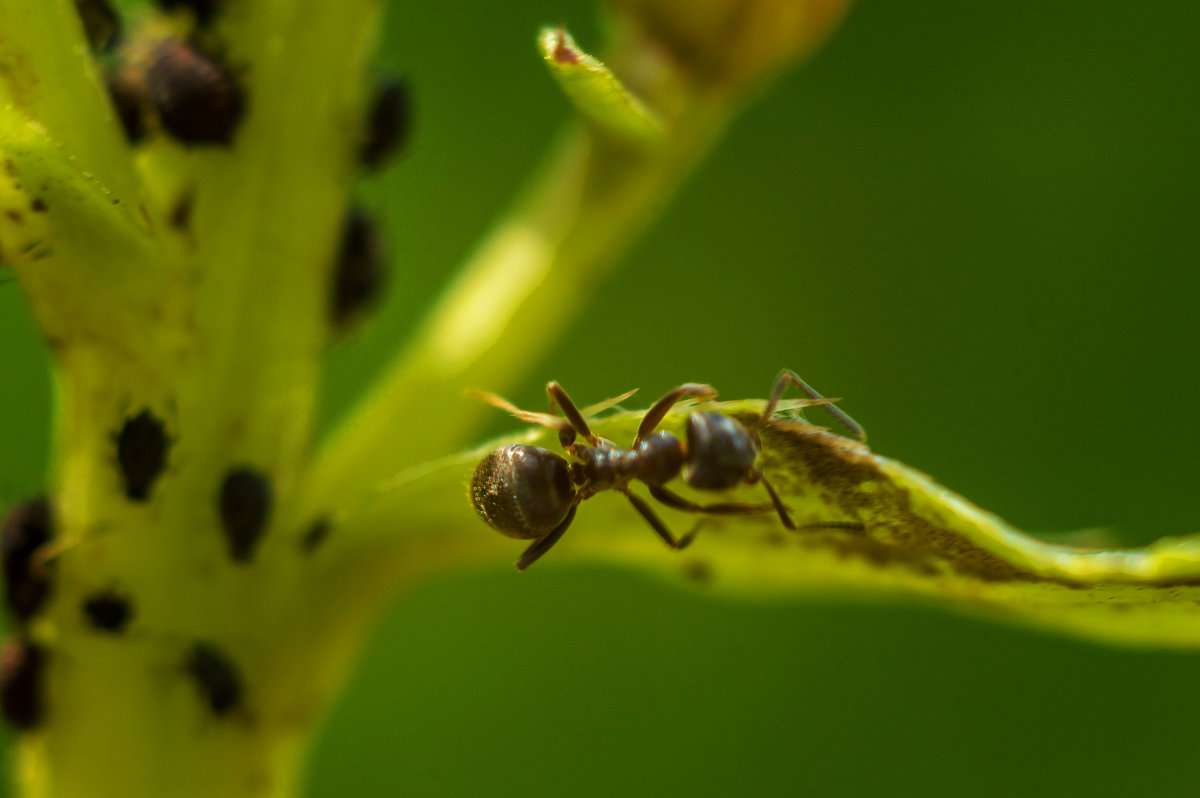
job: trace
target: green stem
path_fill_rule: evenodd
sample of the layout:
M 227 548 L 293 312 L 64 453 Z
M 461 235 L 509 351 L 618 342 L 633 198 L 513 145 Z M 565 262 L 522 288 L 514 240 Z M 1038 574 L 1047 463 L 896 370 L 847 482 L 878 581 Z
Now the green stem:
M 463 395 L 470 387 L 501 391 L 521 381 L 551 346 L 560 330 L 574 317 L 597 281 L 617 260 L 640 231 L 650 223 L 720 134 L 732 108 L 720 98 L 698 98 L 663 145 L 640 152 L 621 148 L 579 127 L 568 132 L 524 197 L 484 241 L 438 303 L 414 339 L 327 442 L 319 458 L 307 497 L 314 508 L 345 507 L 378 483 L 411 466 L 444 455 L 472 437 L 487 411 L 482 404 Z
M 23 103 L 0 115 L 0 148 L 15 166 L 0 177 L 0 198 L 6 210 L 39 203 L 40 211 L 21 217 L 46 226 L 48 243 L 12 259 L 55 354 L 58 412 L 51 492 L 57 517 L 52 600 L 24 633 L 48 651 L 43 695 L 46 718 L 20 738 L 19 773 L 23 795 L 52 797 L 239 796 L 271 798 L 295 794 L 305 749 L 335 686 L 297 664 L 307 650 L 295 631 L 297 596 L 313 592 L 313 560 L 299 555 L 297 541 L 309 519 L 297 517 L 294 491 L 308 462 L 312 415 L 329 328 L 327 301 L 334 243 L 353 178 L 369 83 L 365 79 L 381 6 L 378 0 L 285 0 L 241 5 L 217 24 L 226 57 L 249 100 L 232 146 L 184 146 L 162 134 L 140 143 L 127 194 L 112 188 L 134 159 L 115 124 L 85 53 L 70 0 L 54 0 L 42 21 L 43 0 L 0 0 L 0 38 L 16 35 L 5 23 L 22 23 L 30 38 L 2 42 L 8 59 L 37 70 L 0 73 L 0 90 Z M 249 465 L 270 485 L 274 508 L 253 558 L 232 558 L 217 501 L 227 474 Z M 124 423 L 145 409 L 163 422 L 170 441 L 165 469 L 145 502 L 126 495 L 118 468 L 115 440 Z M 187 666 L 198 642 L 213 646 L 235 668 L 241 691 L 233 710 L 214 711 Z M 133 606 L 133 621 L 118 635 L 92 626 L 80 608 L 89 597 L 114 589 Z M 185 195 L 193 207 L 185 230 L 172 222 L 172 210 Z M 94 142 L 72 129 L 97 120 Z M 43 95 L 27 87 L 58 86 Z M 105 156 L 109 134 L 116 156 Z

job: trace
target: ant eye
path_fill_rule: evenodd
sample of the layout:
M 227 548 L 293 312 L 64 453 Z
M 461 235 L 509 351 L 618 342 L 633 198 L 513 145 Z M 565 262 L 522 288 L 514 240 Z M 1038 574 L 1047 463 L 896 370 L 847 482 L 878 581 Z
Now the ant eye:
M 473 506 L 482 519 L 499 532 L 513 538 L 531 539 L 540 537 L 556 527 L 566 516 L 572 505 L 574 495 L 567 460 L 545 449 L 526 445 L 513 445 L 497 449 L 487 455 L 476 468 L 471 485 L 471 495 Z
M 163 423 L 145 408 L 137 416 L 126 421 L 117 437 L 117 458 L 125 485 L 126 496 L 132 501 L 147 502 L 153 484 L 160 475 L 166 464 L 169 443 Z
M 243 111 L 243 98 L 240 88 L 225 69 L 191 45 L 177 40 L 166 40 L 157 47 L 146 75 L 147 94 L 158 112 L 164 128 L 180 141 L 191 144 L 230 144 Z
M 44 649 L 35 643 L 19 638 L 13 638 L 4 642 L 0 650 L 0 711 L 9 724 L 18 730 L 27 731 L 39 725 L 44 714 L 43 688 L 42 684 L 46 657 Z
M 240 468 L 232 471 L 226 476 L 221 488 L 219 503 L 220 514 L 231 558 L 236 562 L 249 563 L 267 525 L 273 504 L 273 493 L 269 479 L 260 472 L 250 468 Z
M 243 691 L 241 680 L 235 665 L 214 645 L 203 642 L 199 642 L 194 645 L 184 669 L 195 681 L 200 690 L 202 698 L 216 716 L 223 716 L 227 714 L 241 702 Z
M 15 506 L 6 516 L 0 540 L 0 557 L 2 561 L 5 580 L 5 597 L 9 610 L 17 621 L 27 621 L 41 608 L 50 593 L 49 564 L 35 562 L 35 553 L 52 539 L 53 520 L 49 504 L 45 498 L 37 498 Z

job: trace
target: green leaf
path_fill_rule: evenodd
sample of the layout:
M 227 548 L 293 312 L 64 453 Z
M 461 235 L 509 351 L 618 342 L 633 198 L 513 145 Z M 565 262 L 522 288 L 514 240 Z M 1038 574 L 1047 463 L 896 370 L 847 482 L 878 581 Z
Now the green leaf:
M 995 618 L 1052 628 L 1114 643 L 1191 647 L 1200 643 L 1200 537 L 1167 539 L 1140 550 L 1090 549 L 1046 543 L 1021 532 L 906 465 L 873 453 L 868 447 L 797 419 L 775 418 L 761 430 L 763 468 L 789 508 L 800 531 L 787 531 L 773 512 L 741 517 L 693 516 L 663 508 L 657 512 L 679 536 L 701 524 L 694 544 L 682 551 L 669 551 L 621 495 L 605 491 L 581 505 L 576 521 L 561 542 L 531 568 L 534 572 L 568 562 L 602 562 L 630 566 L 702 590 L 753 598 L 781 598 L 836 594 L 917 599 Z M 356 557 L 378 556 L 380 543 L 411 564 L 425 553 L 440 560 L 448 549 L 465 559 L 516 559 L 525 545 L 502 537 L 475 518 L 465 488 L 479 459 L 494 446 L 521 441 L 558 449 L 553 435 L 540 432 L 493 442 L 487 447 L 401 475 L 363 507 L 342 519 L 345 538 L 337 544 Z M 620 443 L 632 441 L 641 413 L 624 413 L 591 423 L 597 434 Z M 747 486 L 725 496 L 677 489 L 698 503 L 729 499 L 763 504 L 768 498 L 761 486 Z M 707 405 L 752 426 L 758 421 L 764 402 L 745 401 Z M 678 410 L 661 426 L 679 433 L 686 412 Z M 645 489 L 634 482 L 633 491 L 645 496 Z
M 664 138 L 663 122 L 611 72 L 602 62 L 580 49 L 567 31 L 559 27 L 544 27 L 538 35 L 538 46 L 547 68 L 581 115 L 591 124 L 620 140 L 645 146 L 659 142 Z
M 73 0 L 0 0 L 0 105 L 20 112 L 36 123 L 77 162 L 77 169 L 91 173 L 108 192 L 132 205 L 140 199 L 129 149 L 125 142 L 90 53 Z M 7 119 L 0 124 L 0 140 L 8 137 L 11 122 Z

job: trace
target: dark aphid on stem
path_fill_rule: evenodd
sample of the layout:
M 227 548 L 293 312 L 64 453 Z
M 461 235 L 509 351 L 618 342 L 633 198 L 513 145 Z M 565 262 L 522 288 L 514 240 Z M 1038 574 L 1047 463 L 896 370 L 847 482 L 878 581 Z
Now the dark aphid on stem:
M 312 523 L 302 536 L 300 540 L 300 550 L 306 554 L 313 554 L 325 541 L 332 530 L 332 522 L 327 518 L 322 517 Z
M 145 126 L 143 110 L 147 102 L 144 84 L 129 71 L 118 66 L 115 70 L 106 71 L 104 78 L 106 87 L 115 112 L 130 143 L 138 143 L 145 135 Z
M 126 420 L 120 431 L 115 437 L 118 462 L 127 498 L 133 501 L 144 502 L 148 500 L 153 485 L 165 469 L 170 442 L 163 422 L 148 409 L 143 409 L 139 414 Z
M 185 671 L 194 681 L 199 689 L 201 698 L 213 713 L 219 717 L 226 715 L 240 704 L 243 696 L 243 685 L 237 668 L 229 658 L 213 644 L 201 641 L 193 646 L 185 664 Z
M 162 42 L 154 49 L 146 75 L 147 95 L 158 112 L 163 127 L 174 137 L 188 144 L 230 144 L 233 138 L 244 109 L 243 93 L 230 73 L 213 59 L 186 42 L 170 39 Z
M 359 209 L 353 208 L 348 211 L 343 221 L 333 278 L 330 309 L 332 322 L 340 330 L 349 326 L 378 300 L 384 279 L 386 260 L 380 235 L 372 220 Z
M 189 9 L 194 15 L 197 24 L 204 25 L 212 19 L 223 3 L 223 0 L 157 0 L 157 4 L 163 11 L 173 11 L 177 9 Z
M 185 234 L 190 232 L 192 218 L 195 205 L 196 196 L 194 187 L 188 187 L 180 193 L 171 209 L 168 219 L 170 226 L 174 229 Z
M 398 78 L 391 78 L 380 83 L 370 109 L 366 131 L 366 137 L 361 152 L 361 162 L 367 169 L 376 169 L 403 147 L 409 135 L 412 120 L 411 95 L 407 82 Z
M 83 612 L 91 626 L 98 630 L 116 634 L 122 632 L 133 617 L 134 611 L 131 600 L 113 591 L 104 591 L 90 596 L 83 601 L 82 608 Z
M 534 540 L 516 563 L 522 571 L 548 551 L 571 526 L 578 504 L 604 490 L 620 492 L 668 546 L 680 550 L 690 544 L 693 534 L 676 539 L 647 502 L 629 490 L 631 481 L 641 481 L 655 500 L 678 511 L 729 516 L 775 511 L 786 529 L 797 529 L 777 493 L 756 463 L 760 452 L 758 429 L 770 419 L 787 385 L 797 386 L 810 397 L 808 405 L 822 405 L 860 438 L 864 438 L 861 427 L 792 372 L 784 370 L 779 377 L 759 423 L 752 429 L 723 414 L 692 412 L 686 421 L 686 442 L 665 431 L 655 431 L 673 405 L 685 399 L 714 399 L 717 391 L 707 385 L 691 383 L 678 386 L 655 403 L 644 415 L 632 448 L 623 448 L 593 434 L 582 413 L 556 381 L 547 385 L 551 406 L 561 409 L 566 419 L 551 414 L 523 411 L 495 395 L 481 394 L 481 398 L 527 422 L 558 430 L 560 443 L 575 463 L 543 448 L 525 445 L 504 446 L 488 454 L 476 468 L 470 489 L 473 506 L 486 523 L 509 537 Z M 687 484 L 699 490 L 722 491 L 744 484 L 762 483 L 772 503 L 765 505 L 730 502 L 696 504 L 664 487 L 680 473 Z
M 219 509 L 222 525 L 231 559 L 239 563 L 246 563 L 251 560 L 269 521 L 273 503 L 273 491 L 268 476 L 250 467 L 241 467 L 230 471 L 222 482 L 219 498 Z
M 43 678 L 46 658 L 45 650 L 37 644 L 22 638 L 9 638 L 0 645 L 0 711 L 9 725 L 20 731 L 28 731 L 40 725 L 45 714 Z
M 84 28 L 85 34 L 92 48 L 99 50 L 110 46 L 121 36 L 121 19 L 108 0 L 75 0 L 75 6 Z
M 0 538 L 0 559 L 4 569 L 6 602 L 12 616 L 19 622 L 28 621 L 43 605 L 51 591 L 50 562 L 41 560 L 38 555 L 53 537 L 53 514 L 48 502 L 43 496 L 22 503 L 12 508 L 6 516 Z

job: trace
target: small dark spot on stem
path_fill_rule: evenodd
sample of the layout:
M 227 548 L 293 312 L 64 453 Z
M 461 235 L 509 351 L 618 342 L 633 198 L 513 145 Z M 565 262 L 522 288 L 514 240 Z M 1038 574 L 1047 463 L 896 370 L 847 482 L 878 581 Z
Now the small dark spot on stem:
M 82 608 L 90 623 L 96 629 L 116 634 L 122 632 L 133 616 L 134 612 L 131 601 L 113 592 L 109 591 L 91 596 L 84 601 Z
M 186 231 L 190 228 L 195 199 L 195 192 L 193 188 L 188 188 L 179 195 L 171 211 L 169 218 L 170 225 L 175 229 L 181 231 Z
M 5 598 L 10 612 L 17 621 L 26 622 L 40 609 L 50 594 L 51 586 L 50 573 L 51 565 L 38 559 L 38 552 L 53 538 L 53 519 L 50 505 L 43 496 L 19 504 L 10 510 L 5 519 L 0 539 L 0 553 L 5 579 Z
M 220 717 L 224 716 L 241 703 L 243 691 L 241 680 L 237 668 L 225 654 L 213 644 L 201 641 L 194 645 L 185 663 L 185 672 L 193 678 L 200 691 L 202 699 L 214 714 Z
M 171 11 L 177 9 L 189 9 L 193 14 L 198 24 L 204 25 L 211 21 L 222 4 L 222 0 L 157 0 L 158 6 L 165 11 Z
M 116 437 L 117 457 L 127 497 L 133 501 L 148 501 L 152 487 L 165 468 L 170 444 L 163 422 L 148 409 L 143 409 L 138 415 L 127 420 Z
M 23 222 L 23 217 L 21 213 L 15 209 L 10 208 L 5 210 L 5 214 L 12 222 L 19 224 Z
M 40 725 L 45 713 L 44 703 L 43 680 L 46 656 L 43 647 L 22 638 L 9 638 L 0 647 L 0 711 L 11 726 L 22 731 L 28 731 Z
M 336 327 L 344 329 L 376 302 L 380 294 L 385 271 L 386 260 L 381 239 L 372 221 L 360 209 L 351 209 L 344 218 L 334 274 L 334 283 L 331 300 L 331 318 Z
M 75 0 L 75 5 L 84 27 L 86 37 L 93 49 L 103 49 L 108 47 L 121 36 L 121 19 L 107 0 Z
M 693 559 L 685 563 L 683 570 L 683 574 L 686 579 L 697 584 L 710 584 L 715 578 L 715 572 L 711 564 L 707 560 Z
M 331 522 L 326 518 L 321 518 L 314 522 L 303 535 L 300 541 L 300 549 L 306 554 L 311 554 L 327 539 L 332 527 Z
M 119 68 L 115 71 L 108 71 L 105 75 L 105 84 L 114 109 L 129 142 L 134 143 L 141 141 L 145 134 L 145 125 L 143 117 L 143 107 L 147 101 L 144 84 L 128 70 Z
M 40 198 L 34 198 L 31 203 L 30 207 L 33 212 L 42 213 L 46 211 L 48 207 L 44 200 Z
M 222 483 L 219 500 L 220 515 L 230 555 L 235 562 L 246 563 L 251 560 L 269 521 L 273 502 L 273 492 L 268 476 L 250 467 L 240 467 L 229 472 Z
M 376 168 L 401 149 L 407 140 L 410 131 L 412 118 L 411 93 L 406 82 L 398 78 L 393 78 L 380 83 L 369 114 L 366 137 L 361 153 L 361 163 L 370 170 Z

